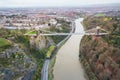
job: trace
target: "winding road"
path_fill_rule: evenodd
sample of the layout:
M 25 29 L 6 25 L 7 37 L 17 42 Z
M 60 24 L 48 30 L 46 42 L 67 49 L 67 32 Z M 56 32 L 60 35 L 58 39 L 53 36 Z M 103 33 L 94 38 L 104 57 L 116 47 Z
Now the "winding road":
M 44 63 L 43 68 L 41 72 L 41 80 L 48 80 L 48 69 L 50 60 L 48 59 L 46 59 Z
M 52 80 L 86 80 L 84 76 L 84 71 L 79 61 L 79 48 L 80 42 L 82 38 L 82 37 L 84 34 L 82 35 L 72 35 L 68 40 L 59 50 L 56 56 L 56 62 L 54 66 L 53 71 L 54 79 Z M 83 21 L 83 18 L 78 18 L 80 19 L 76 19 L 75 22 L 76 30 L 75 28 L 75 33 L 84 33 L 84 30 L 82 24 L 79 22 Z

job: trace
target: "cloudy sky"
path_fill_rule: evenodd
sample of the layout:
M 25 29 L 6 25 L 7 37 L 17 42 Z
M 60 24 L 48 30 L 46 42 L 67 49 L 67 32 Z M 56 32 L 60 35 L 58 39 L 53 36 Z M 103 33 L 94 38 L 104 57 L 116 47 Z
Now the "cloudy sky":
M 81 6 L 85 5 L 98 4 L 113 3 L 120 3 L 120 0 L 0 0 L 0 7 L 53 7 L 68 6 Z

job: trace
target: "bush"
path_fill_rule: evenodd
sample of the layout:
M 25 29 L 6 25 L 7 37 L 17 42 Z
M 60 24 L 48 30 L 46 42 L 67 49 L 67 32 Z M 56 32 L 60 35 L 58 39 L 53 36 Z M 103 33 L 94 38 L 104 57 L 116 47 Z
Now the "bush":
M 46 53 L 46 57 L 49 58 L 51 57 L 54 50 L 55 50 L 55 46 L 50 46 L 48 52 Z

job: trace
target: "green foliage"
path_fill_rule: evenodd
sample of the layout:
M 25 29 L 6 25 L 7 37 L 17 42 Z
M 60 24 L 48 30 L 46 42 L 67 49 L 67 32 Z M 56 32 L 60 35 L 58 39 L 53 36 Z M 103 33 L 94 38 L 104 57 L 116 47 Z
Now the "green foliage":
M 23 44 L 27 47 L 29 48 L 29 37 L 27 36 L 21 35 L 19 35 L 15 37 L 15 41 L 18 43 L 22 43 Z
M 108 43 L 115 46 L 120 47 L 120 37 L 119 39 L 120 31 L 120 23 L 119 25 L 120 21 L 120 20 L 119 20 L 115 17 L 109 17 L 103 16 L 101 17 L 92 17 L 86 18 L 83 22 L 86 27 L 86 29 L 91 29 L 95 27 L 100 25 L 100 27 L 101 27 L 108 31 L 110 34 L 106 36 L 101 37 Z M 108 19 L 105 21 L 103 20 Z
M 53 68 L 55 63 L 56 57 L 54 57 L 50 59 L 49 69 L 48 74 L 48 80 L 52 80 L 53 78 L 53 74 L 50 73 L 53 73 Z
M 50 36 L 56 44 L 63 40 L 66 36 Z
M 102 37 L 106 42 L 116 47 L 120 47 L 120 36 L 118 35 L 111 35 L 113 34 L 106 36 Z M 119 34 L 119 33 L 118 32 L 118 34 Z
M 41 59 L 45 59 L 46 55 L 45 52 L 46 54 L 46 49 L 37 50 L 35 49 L 31 49 L 30 52 L 33 57 L 37 60 Z
M 13 44 L 9 41 L 3 38 L 0 38 L 0 52 L 5 50 L 6 49 L 7 49 L 12 46 L 10 45 Z
M 117 78 L 116 79 L 116 80 L 118 79 L 119 80 L 119 77 L 115 75 L 119 75 L 119 72 L 116 72 L 120 70 L 120 49 L 119 51 L 120 47 L 120 20 L 115 17 L 104 17 L 106 16 L 99 17 L 95 17 L 91 16 L 93 17 L 86 18 L 83 22 L 86 27 L 86 29 L 90 29 L 94 28 L 99 25 L 110 33 L 109 35 L 101 36 L 95 37 L 97 36 L 92 36 L 91 38 L 88 36 L 84 36 L 81 43 L 80 48 L 80 58 L 85 68 L 86 73 L 87 71 L 88 77 L 91 79 L 89 80 L 94 80 L 95 78 L 96 77 L 101 80 L 114 79 L 111 75 Z M 114 72 L 115 70 L 115 74 Z
M 1 30 L 0 28 L 0 37 L 4 38 L 13 37 L 14 37 L 21 34 L 22 35 L 28 30 L 23 29 L 19 30 L 10 30 L 2 28 Z M 4 34 L 4 35 L 3 36 L 3 34 Z
M 12 36 L 12 41 L 21 45 L 24 47 L 24 50 L 27 55 L 31 57 L 32 60 L 36 62 L 37 66 L 36 70 L 35 71 L 35 75 L 33 76 L 33 80 L 40 80 L 41 76 L 41 70 L 43 66 L 44 59 L 46 58 L 46 49 L 38 50 L 34 49 L 30 49 L 29 42 L 29 36 L 25 36 L 22 34 L 24 34 L 28 31 L 26 30 L 14 30 L 0 29 L 0 37 L 3 37 L 1 38 L 0 39 L 0 52 L 1 50 L 1 46 L 4 48 L 10 44 L 10 42 L 4 38 L 11 38 Z M 3 67 L 8 67 L 11 62 L 15 62 L 13 61 L 17 59 L 18 60 L 17 63 L 20 64 L 23 62 L 24 55 L 20 53 L 12 53 L 11 57 L 9 59 L 7 58 L 0 58 L 0 67 L 3 66 L 1 67 L 5 66 Z M 25 65 L 26 68 L 29 67 L 30 64 L 29 63 Z M 30 34 L 33 34 L 37 31 L 32 31 L 34 32 L 30 32 Z
M 0 38 L 0 47 L 9 46 L 10 46 L 11 43 L 9 43 L 11 42 L 3 38 Z
M 7 67 L 10 63 L 9 64 L 9 59 L 5 58 L 0 58 L 0 68 L 2 66 L 3 67 Z
M 35 49 L 31 49 L 30 52 L 32 54 L 30 54 L 35 60 L 37 64 L 37 70 L 36 68 L 35 73 L 33 77 L 33 80 L 40 80 L 41 76 L 41 70 L 43 66 L 43 63 L 46 57 L 46 49 L 37 50 Z
M 105 16 L 105 15 L 101 13 L 97 13 L 99 14 L 94 15 L 98 17 Z
M 48 52 L 47 50 L 46 57 L 49 58 L 50 58 L 52 54 L 55 49 L 55 46 L 50 46 Z
M 35 31 L 29 31 L 26 33 L 24 34 L 27 35 L 33 35 L 37 34 L 37 31 L 33 30 Z
M 0 37 L 5 38 L 7 38 L 9 36 L 10 32 L 9 30 L 5 29 L 1 28 L 3 29 L 0 29 Z M 4 34 L 4 35 L 3 36 L 3 34 Z

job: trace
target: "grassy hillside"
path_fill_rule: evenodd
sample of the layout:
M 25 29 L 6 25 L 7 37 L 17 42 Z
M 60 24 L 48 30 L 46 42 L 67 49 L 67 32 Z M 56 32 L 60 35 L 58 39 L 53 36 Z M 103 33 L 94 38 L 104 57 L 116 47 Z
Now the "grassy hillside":
M 11 43 L 7 40 L 3 38 L 0 38 L 0 47 L 9 46 L 10 44 Z
M 93 28 L 97 26 L 100 26 L 106 30 L 110 32 L 110 34 L 105 36 L 98 36 L 100 37 L 94 36 L 84 36 L 81 43 L 80 48 L 80 59 L 83 64 L 88 75 L 90 79 L 91 80 L 120 80 L 120 36 L 119 38 L 120 32 L 120 22 L 119 18 L 115 17 L 88 17 L 90 18 L 86 18 L 83 23 L 85 27 L 86 30 L 89 29 Z
M 9 40 L 2 38 L 0 38 L 0 52 L 10 47 L 11 46 L 11 42 Z

